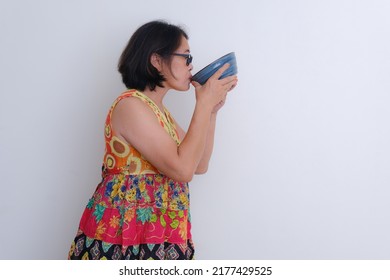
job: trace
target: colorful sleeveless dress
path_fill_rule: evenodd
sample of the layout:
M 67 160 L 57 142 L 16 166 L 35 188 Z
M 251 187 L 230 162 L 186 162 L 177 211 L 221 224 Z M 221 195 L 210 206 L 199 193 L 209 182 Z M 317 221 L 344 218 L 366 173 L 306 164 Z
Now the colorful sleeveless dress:
M 194 248 L 191 236 L 191 228 L 189 208 L 189 190 L 188 183 L 175 181 L 162 174 L 133 147 L 119 139 L 113 130 L 111 124 L 111 115 L 117 103 L 128 97 L 138 98 L 147 104 L 154 112 L 161 125 L 179 146 L 180 140 L 173 119 L 168 111 L 162 112 L 154 102 L 141 92 L 134 90 L 128 90 L 116 99 L 110 109 L 105 122 L 105 152 L 102 170 L 102 179 L 88 203 L 81 218 L 78 231 L 69 251 L 68 259 L 167 259 L 171 260 L 180 259 L 194 259 Z

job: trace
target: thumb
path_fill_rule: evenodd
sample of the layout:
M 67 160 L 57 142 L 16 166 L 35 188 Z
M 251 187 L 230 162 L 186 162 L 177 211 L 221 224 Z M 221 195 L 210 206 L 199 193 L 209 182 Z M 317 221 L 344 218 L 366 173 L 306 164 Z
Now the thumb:
M 191 84 L 196 88 L 201 87 L 201 84 L 195 81 L 191 81 Z

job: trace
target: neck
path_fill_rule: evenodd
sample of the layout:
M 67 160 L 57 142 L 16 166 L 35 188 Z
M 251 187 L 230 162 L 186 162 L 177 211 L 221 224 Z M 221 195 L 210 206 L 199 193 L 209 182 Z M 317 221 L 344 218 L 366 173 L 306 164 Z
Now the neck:
M 143 92 L 143 94 L 144 94 L 148 97 L 159 107 L 162 112 L 164 112 L 164 110 L 163 99 L 168 91 L 168 89 L 166 88 L 156 87 L 152 92 L 151 90 L 146 88 Z

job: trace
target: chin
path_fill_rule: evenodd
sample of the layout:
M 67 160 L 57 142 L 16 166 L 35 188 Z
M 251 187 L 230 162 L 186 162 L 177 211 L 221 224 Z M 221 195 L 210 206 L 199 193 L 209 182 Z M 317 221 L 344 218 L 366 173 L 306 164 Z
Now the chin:
M 176 88 L 175 90 L 185 92 L 183 91 L 188 91 L 190 88 L 190 84 L 186 84 L 188 85 L 184 85 Z

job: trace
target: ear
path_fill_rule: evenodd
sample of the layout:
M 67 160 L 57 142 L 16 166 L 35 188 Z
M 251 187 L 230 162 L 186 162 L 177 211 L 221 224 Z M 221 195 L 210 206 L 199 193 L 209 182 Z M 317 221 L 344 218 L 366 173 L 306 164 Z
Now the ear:
M 151 56 L 150 61 L 153 66 L 160 72 L 161 72 L 162 68 L 162 61 L 161 56 L 156 53 L 153 53 Z

